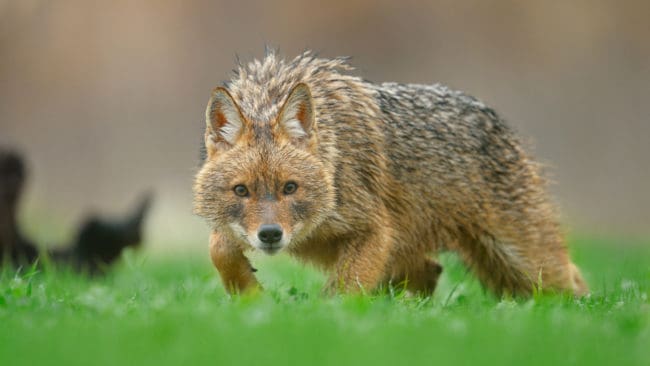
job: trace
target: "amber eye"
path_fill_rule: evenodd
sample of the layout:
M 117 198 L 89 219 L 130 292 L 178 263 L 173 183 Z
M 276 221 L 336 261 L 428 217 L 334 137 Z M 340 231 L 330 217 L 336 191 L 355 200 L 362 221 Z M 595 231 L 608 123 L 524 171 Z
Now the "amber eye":
M 244 197 L 248 196 L 248 189 L 243 185 L 237 185 L 234 187 L 234 191 L 237 196 Z
M 295 193 L 296 189 L 297 191 L 298 185 L 294 182 L 287 182 L 284 187 L 284 194 L 288 195 L 291 194 Z

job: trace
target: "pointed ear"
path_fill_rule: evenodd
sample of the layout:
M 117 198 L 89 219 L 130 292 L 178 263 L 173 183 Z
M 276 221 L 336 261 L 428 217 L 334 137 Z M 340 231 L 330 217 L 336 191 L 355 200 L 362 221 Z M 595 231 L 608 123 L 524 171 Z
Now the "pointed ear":
M 225 88 L 220 87 L 213 90 L 211 97 L 206 110 L 206 145 L 208 151 L 216 149 L 220 145 L 224 145 L 233 146 L 244 131 L 245 127 L 245 120 L 239 108 L 229 93 Z
M 277 120 L 277 128 L 281 135 L 285 136 L 294 141 L 305 141 L 310 139 L 315 131 L 315 125 L 312 97 L 308 86 L 301 82 L 292 89 L 287 100 L 281 110 Z

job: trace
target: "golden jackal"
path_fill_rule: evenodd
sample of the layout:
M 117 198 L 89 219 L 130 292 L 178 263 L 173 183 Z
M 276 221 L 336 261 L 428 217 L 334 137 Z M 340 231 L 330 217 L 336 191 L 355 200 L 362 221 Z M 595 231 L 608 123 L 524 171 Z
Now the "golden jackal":
M 442 269 L 434 259 L 437 250 L 456 249 L 482 282 L 498 294 L 529 295 L 539 283 L 546 290 L 586 294 L 587 287 L 568 255 L 539 165 L 525 152 L 518 138 L 496 113 L 475 98 L 443 86 L 388 83 L 374 84 L 352 75 L 345 59 L 324 59 L 307 52 L 288 62 L 271 52 L 262 60 L 239 66 L 232 80 L 213 91 L 206 113 L 205 147 L 207 155 L 194 183 L 194 211 L 207 220 L 212 230 L 210 241 L 211 258 L 229 292 L 241 292 L 259 286 L 245 251 L 255 248 L 270 254 L 283 250 L 330 270 L 329 289 L 346 291 L 371 290 L 386 284 L 403 284 L 410 292 L 432 294 Z

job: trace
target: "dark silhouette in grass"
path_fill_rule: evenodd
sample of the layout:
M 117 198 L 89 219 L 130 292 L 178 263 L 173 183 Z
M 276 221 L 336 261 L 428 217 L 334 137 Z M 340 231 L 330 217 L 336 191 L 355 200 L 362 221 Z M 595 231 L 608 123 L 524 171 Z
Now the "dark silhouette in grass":
M 26 172 L 22 159 L 15 153 L 0 149 L 0 264 L 8 261 L 13 263 L 24 262 L 32 262 L 37 258 L 38 253 L 34 244 L 23 235 L 17 223 L 17 208 L 21 195 L 24 184 Z
M 151 202 L 151 195 L 147 193 L 133 212 L 125 217 L 110 219 L 96 215 L 86 218 L 80 227 L 73 243 L 61 249 L 48 251 L 47 255 L 56 264 L 67 264 L 78 270 L 93 274 L 103 273 L 120 255 L 126 247 L 138 247 L 142 240 L 142 232 L 143 222 L 149 210 Z M 22 159 L 17 153 L 0 149 L 0 264 L 7 262 L 16 265 L 32 263 L 38 258 L 39 254 L 37 247 L 20 230 L 17 220 L 17 210 L 26 177 L 26 170 Z

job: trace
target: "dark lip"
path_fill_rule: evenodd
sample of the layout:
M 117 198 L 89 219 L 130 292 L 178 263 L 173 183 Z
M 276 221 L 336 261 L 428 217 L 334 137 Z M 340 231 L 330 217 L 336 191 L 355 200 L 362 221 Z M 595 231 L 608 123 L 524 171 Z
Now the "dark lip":
M 282 246 L 278 243 L 273 243 L 275 244 L 267 245 L 263 246 L 258 249 L 262 250 L 265 254 L 272 255 L 273 255 L 280 251 L 281 248 L 282 250 Z

